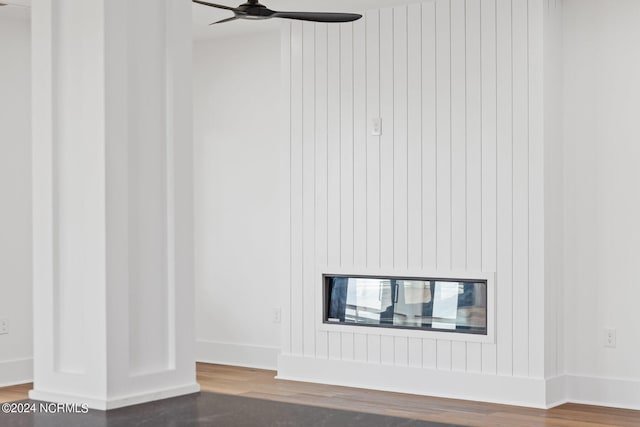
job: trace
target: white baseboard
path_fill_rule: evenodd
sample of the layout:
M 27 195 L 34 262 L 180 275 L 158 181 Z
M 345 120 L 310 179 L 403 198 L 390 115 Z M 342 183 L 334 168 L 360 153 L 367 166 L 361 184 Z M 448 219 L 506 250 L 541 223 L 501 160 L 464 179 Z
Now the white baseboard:
M 592 405 L 635 410 L 640 410 L 640 380 L 631 380 L 615 378 L 596 377 L 573 375 L 566 375 L 566 392 L 567 400 L 573 403 Z
M 277 366 L 277 359 L 281 349 L 277 347 L 258 346 L 245 344 L 225 343 L 198 340 L 196 347 L 196 359 L 198 362 L 237 366 L 261 369 L 276 370 Z
M 445 371 L 357 362 L 307 358 L 299 356 L 283 355 L 278 358 L 278 379 L 310 382 L 360 388 L 438 397 L 487 402 L 547 409 L 546 388 L 546 381 L 542 379 L 524 378 L 475 374 L 461 372 Z
M 157 390 L 147 392 L 133 395 L 116 397 L 105 399 L 89 398 L 82 396 L 78 396 L 38 390 L 31 390 L 29 393 L 29 398 L 36 401 L 51 402 L 67 404 L 76 404 L 81 405 L 85 404 L 92 409 L 104 411 L 146 403 L 197 393 L 200 391 L 200 386 L 196 383 L 187 385 L 174 387 L 169 389 Z
M 634 380 L 568 375 L 562 375 L 547 379 L 543 379 L 474 374 L 461 372 L 445 371 L 347 361 L 319 359 L 288 355 L 281 355 L 278 359 L 278 379 L 308 382 L 438 397 L 549 409 L 569 402 L 574 403 L 636 410 L 640 410 L 640 380 Z
M 562 375 L 546 379 L 546 405 L 547 409 L 553 408 L 559 406 L 563 404 L 568 403 L 567 397 L 566 380 L 566 376 Z
M 33 359 L 22 359 L 24 360 L 6 361 L 0 361 L 0 387 L 12 386 L 15 385 L 29 383 L 33 381 Z

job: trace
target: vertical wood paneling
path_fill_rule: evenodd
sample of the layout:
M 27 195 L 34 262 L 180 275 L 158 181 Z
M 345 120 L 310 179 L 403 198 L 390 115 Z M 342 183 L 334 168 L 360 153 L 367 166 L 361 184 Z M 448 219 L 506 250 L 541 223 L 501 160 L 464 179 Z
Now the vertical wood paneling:
M 436 117 L 437 141 L 436 153 L 437 167 L 437 194 L 436 205 L 438 230 L 437 235 L 437 269 L 443 271 L 451 270 L 451 176 L 452 172 L 451 165 L 451 44 L 450 3 L 446 0 L 436 0 L 436 77 L 437 85 L 436 89 L 437 107 Z
M 512 325 L 513 317 L 513 203 L 513 128 L 512 53 L 512 43 L 511 0 L 497 0 L 497 101 L 498 105 L 497 116 L 497 219 L 497 305 L 497 374 L 512 376 L 513 372 L 513 329 Z
M 341 131 L 340 144 L 340 165 L 341 207 L 340 212 L 341 266 L 354 266 L 354 136 L 355 132 L 354 113 L 354 66 L 353 23 L 337 25 L 339 33 L 340 45 L 340 78 L 339 82 L 340 100 L 340 127 Z M 343 359 L 348 360 L 353 360 L 353 333 L 343 333 L 342 341 Z
M 394 364 L 398 366 L 408 366 L 409 359 L 408 338 L 406 337 L 394 337 Z
M 513 0 L 512 2 L 513 78 L 513 205 L 513 326 L 513 373 L 517 376 L 529 376 L 529 343 L 528 339 L 529 325 L 529 270 L 528 264 L 529 254 L 528 236 L 529 230 L 529 208 L 528 204 L 529 178 L 528 148 L 529 143 L 528 104 L 529 100 L 528 67 L 528 35 L 527 0 Z
M 466 84 L 467 90 L 466 115 L 467 119 L 466 138 L 466 187 L 467 223 L 466 266 L 469 271 L 482 271 L 482 134 L 482 83 L 481 60 L 481 15 L 480 10 L 481 0 L 467 0 L 466 17 Z
M 453 271 L 465 271 L 467 267 L 467 179 L 467 91 L 466 36 L 467 32 L 466 23 L 466 0 L 451 0 L 451 48 L 451 175 L 451 262 Z M 454 342 L 451 347 L 452 357 L 452 369 L 458 371 L 464 370 L 466 366 L 466 348 L 464 343 Z
M 467 143 L 466 136 L 467 116 L 466 65 L 466 0 L 451 0 L 451 48 L 451 167 L 451 239 L 452 267 L 454 271 L 466 271 L 467 209 L 466 203 Z
M 340 122 L 341 118 L 340 85 L 340 27 L 328 26 L 328 137 L 328 172 L 327 176 L 328 190 L 328 266 L 340 266 L 342 257 L 341 232 L 341 204 L 342 200 L 341 191 L 341 129 Z
M 394 152 L 395 117 L 394 112 L 394 54 L 393 9 L 389 8 L 380 10 L 380 108 L 383 121 L 383 131 L 380 140 L 380 165 L 381 205 L 380 210 L 381 262 L 382 268 L 393 268 L 394 262 L 394 236 L 395 232 L 394 213 Z
M 423 359 L 423 340 L 419 338 L 409 338 L 408 343 L 408 366 L 412 367 L 421 368 Z
M 466 360 L 467 350 L 467 343 L 463 342 L 455 341 L 451 343 L 451 369 L 454 371 L 462 372 L 466 371 L 466 366 L 467 362 Z
M 283 139 L 280 157 L 281 161 L 280 182 L 282 186 L 281 199 L 280 249 L 281 255 L 281 272 L 282 284 L 281 288 L 282 314 L 282 324 L 281 347 L 284 354 L 291 354 L 291 327 L 292 323 L 291 302 L 292 279 L 291 272 L 291 220 L 292 214 L 291 207 L 291 144 L 292 98 L 291 86 L 292 82 L 291 51 L 292 46 L 291 37 L 291 23 L 284 23 L 282 27 L 281 49 L 283 78 L 281 85 L 284 99 L 282 107 L 283 113 Z
M 465 344 L 467 346 L 466 350 L 467 354 L 466 361 L 466 371 L 472 373 L 482 373 L 482 344 L 469 342 Z
M 482 188 L 482 271 L 496 271 L 496 230 L 497 226 L 496 209 L 497 162 L 496 153 L 497 129 L 497 63 L 496 50 L 497 46 L 496 33 L 496 0 L 482 0 L 481 5 L 481 85 L 482 89 L 481 98 L 482 105 L 481 114 Z
M 408 104 L 407 129 L 408 133 L 407 150 L 407 201 L 408 205 L 407 226 L 408 231 L 407 242 L 407 261 L 409 269 L 416 270 L 421 268 L 423 256 L 422 250 L 423 228 L 422 220 L 423 212 L 423 206 L 422 192 L 423 178 L 422 163 L 423 159 L 422 144 L 422 26 L 422 4 L 408 5 L 407 14 L 407 78 Z
M 291 329 L 292 333 L 292 354 L 299 355 L 303 353 L 303 309 L 304 305 L 303 294 L 303 214 L 303 87 L 302 23 L 292 23 L 292 38 L 291 61 L 292 66 L 291 101 L 291 111 L 292 115 L 291 124 L 291 208 L 292 212 L 291 221 L 291 272 L 292 282 L 291 295 L 292 303 L 291 307 L 292 319 Z
M 366 44 L 366 83 L 367 97 L 366 101 L 367 121 L 365 129 L 367 134 L 367 248 L 366 262 L 369 268 L 382 267 L 383 263 L 382 258 L 383 246 L 382 228 L 383 218 L 382 214 L 383 206 L 382 166 L 383 162 L 383 140 L 381 136 L 372 135 L 371 129 L 370 118 L 381 118 L 383 112 L 381 103 L 382 97 L 382 71 L 381 62 L 382 58 L 381 15 L 379 10 L 367 11 L 365 24 Z M 382 363 L 382 357 L 381 340 L 380 336 L 367 335 L 367 360 L 371 363 Z M 384 121 L 382 131 L 385 131 Z
M 303 200 L 303 217 L 302 221 L 303 233 L 303 284 L 302 288 L 303 325 L 303 355 L 308 356 L 315 356 L 315 346 L 316 342 L 315 333 L 316 328 L 315 315 L 317 292 L 315 292 L 316 285 L 315 274 L 316 262 L 315 223 L 316 219 L 315 198 L 315 180 L 316 175 L 315 166 L 316 147 L 315 96 L 316 67 L 315 58 L 315 25 L 305 22 L 303 26 L 302 43 L 303 75 L 303 140 L 302 144 L 303 168 L 302 172 Z
M 442 370 L 452 370 L 452 345 L 451 341 L 443 340 L 436 340 L 436 353 L 437 351 L 436 359 L 436 363 L 437 369 Z
M 354 264 L 354 106 L 354 91 L 353 68 L 354 57 L 353 34 L 353 23 L 339 25 L 340 51 L 340 78 L 339 82 L 341 146 L 340 144 L 341 210 L 340 226 L 341 230 L 341 265 L 349 266 Z
M 354 354 L 355 356 L 354 349 L 354 334 L 350 333 L 341 333 L 341 356 L 342 360 L 346 360 L 349 361 L 354 360 Z
M 354 357 L 355 361 L 363 362 L 367 362 L 367 350 L 368 352 L 367 335 L 365 334 L 354 334 Z
M 367 89 L 367 188 L 367 266 L 371 268 L 379 268 L 381 264 L 381 237 L 380 233 L 381 192 L 380 180 L 381 160 L 381 137 L 372 135 L 370 119 L 381 117 L 380 96 L 380 19 L 379 10 L 366 12 L 366 31 L 367 41 L 366 51 L 367 71 L 366 75 Z
M 288 271 L 291 285 L 286 287 L 284 321 L 291 320 L 284 334 L 284 351 L 314 357 L 477 373 L 525 376 L 543 370 L 529 352 L 539 332 L 533 321 L 532 295 L 545 295 L 530 285 L 537 271 L 530 263 L 531 252 L 537 249 L 529 234 L 537 229 L 530 213 L 537 183 L 535 173 L 543 167 L 541 153 L 532 148 L 532 80 L 531 25 L 541 26 L 541 22 L 531 23 L 531 0 L 437 0 L 426 3 L 367 12 L 363 21 L 341 25 L 294 23 L 283 34 L 283 60 L 288 102 L 287 149 L 283 149 L 283 161 L 290 161 L 287 180 L 289 187 Z M 497 334 L 496 345 L 455 341 L 316 331 L 321 314 L 319 265 L 347 269 L 353 268 L 392 269 L 400 274 L 408 268 L 444 271 L 497 272 Z M 383 136 L 371 135 L 371 121 L 378 116 L 383 119 Z
M 369 363 L 381 363 L 381 337 L 378 335 L 367 335 L 367 359 Z
M 328 167 L 328 68 L 327 45 L 328 39 L 327 24 L 320 24 L 315 26 L 315 108 L 315 169 L 316 173 L 315 186 L 315 208 L 316 218 L 315 222 L 316 266 L 326 266 L 328 261 L 328 226 L 327 228 L 329 210 L 327 185 Z M 328 358 L 328 336 L 326 331 L 316 331 L 316 357 L 324 359 Z M 315 297 L 320 298 L 319 290 L 322 286 L 322 278 L 320 272 L 316 271 L 313 282 L 316 283 Z M 318 321 L 323 317 L 322 306 L 316 299 L 315 320 Z
M 422 201 L 422 267 L 428 270 L 436 270 L 437 264 L 438 231 L 437 216 L 437 193 L 438 163 L 437 144 L 438 140 L 437 121 L 437 90 L 438 86 L 436 72 L 436 30 L 437 32 L 435 2 L 421 4 L 422 14 L 422 26 L 421 30 L 422 44 L 422 62 L 421 66 L 422 82 L 422 124 L 421 128 L 422 138 Z
M 317 331 L 316 336 L 316 358 L 321 359 L 327 359 L 329 350 L 328 347 L 328 333 L 325 331 Z
M 497 67 L 496 46 L 496 0 L 481 0 L 481 63 L 482 108 L 481 112 L 482 142 L 482 260 L 482 271 L 489 272 L 496 272 L 497 236 L 497 191 L 497 157 L 496 147 L 497 135 L 496 131 L 497 121 L 497 102 L 496 98 L 497 84 L 496 65 Z M 497 348 L 495 344 L 482 344 L 482 372 L 486 374 L 496 374 L 496 354 Z
M 361 267 L 365 267 L 367 263 L 367 136 L 368 132 L 367 109 L 367 61 L 366 54 L 367 48 L 365 23 L 362 19 L 353 24 L 354 62 L 353 70 L 354 92 L 354 264 Z
M 329 359 L 334 360 L 340 360 L 342 357 L 342 335 L 338 332 L 328 332 L 328 350 L 329 348 L 328 355 Z
M 467 236 L 466 241 L 466 267 L 468 271 L 482 271 L 482 94 L 481 51 L 481 15 L 480 10 L 481 0 L 466 0 L 466 89 L 466 179 L 466 204 L 467 208 L 466 223 Z M 467 343 L 466 350 L 466 370 L 474 372 L 481 372 L 482 358 L 481 343 Z
M 395 362 L 395 347 L 394 336 L 380 336 L 380 363 L 388 365 L 393 365 Z
M 553 286 L 557 283 L 562 283 L 563 278 L 556 282 L 545 282 L 546 270 L 555 273 L 550 266 L 546 266 L 544 258 L 549 255 L 545 251 L 545 245 L 554 243 L 546 241 L 545 232 L 555 234 L 552 228 L 545 224 L 545 196 L 544 191 L 545 179 L 535 179 L 535 172 L 545 170 L 544 155 L 545 155 L 544 114 L 545 103 L 557 102 L 561 96 L 560 92 L 555 94 L 556 100 L 549 100 L 539 89 L 548 85 L 552 91 L 556 86 L 545 81 L 544 65 L 548 65 L 550 58 L 558 68 L 561 64 L 557 53 L 562 51 L 562 46 L 555 46 L 553 50 L 544 52 L 544 38 L 551 32 L 553 40 L 558 40 L 561 36 L 561 3 L 548 22 L 544 20 L 544 5 L 537 1 L 528 1 L 529 87 L 529 170 L 531 178 L 529 184 L 530 229 L 529 250 L 529 347 L 531 354 L 529 376 L 550 378 L 563 372 L 559 361 L 563 360 L 561 339 L 563 328 L 558 317 L 559 305 L 563 300 L 561 287 Z M 540 352 L 530 350 L 539 348 L 539 342 L 545 342 L 545 357 L 540 357 Z M 538 321 L 543 306 L 547 321 L 543 324 Z M 558 79 L 561 73 L 555 69 L 554 73 Z M 564 252 L 564 248 L 560 247 L 559 251 Z M 557 236 L 560 240 L 565 236 Z
M 327 155 L 327 171 L 328 215 L 328 253 L 327 266 L 340 266 L 342 250 L 341 239 L 341 204 L 342 200 L 341 191 L 341 130 L 340 126 L 341 114 L 340 83 L 340 31 L 339 27 L 329 25 L 327 29 L 327 117 L 328 126 Z M 341 335 L 337 333 L 329 333 L 327 339 L 327 351 L 329 359 L 341 359 Z
M 393 188 L 393 221 L 394 227 L 393 239 L 394 269 L 407 269 L 408 263 L 408 162 L 408 57 L 407 7 L 398 7 L 393 9 L 393 133 L 394 167 Z
M 423 368 L 428 369 L 437 369 L 437 358 L 438 354 L 437 349 L 437 341 L 433 339 L 423 339 L 422 342 L 423 351 L 422 352 L 423 356 L 422 363 Z

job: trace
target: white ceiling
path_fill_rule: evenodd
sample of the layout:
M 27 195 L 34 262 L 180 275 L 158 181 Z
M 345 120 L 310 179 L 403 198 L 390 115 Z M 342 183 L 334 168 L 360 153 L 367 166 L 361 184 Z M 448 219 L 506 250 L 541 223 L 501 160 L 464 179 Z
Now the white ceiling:
M 210 23 L 232 16 L 231 12 L 193 4 L 193 25 L 194 39 L 198 40 L 205 39 L 231 36 L 264 31 L 271 29 L 277 29 L 282 20 L 276 19 L 261 21 L 236 21 L 209 27 Z M 262 0 L 265 5 L 271 9 L 283 11 L 310 11 L 333 12 L 361 12 L 371 9 L 419 2 L 421 0 Z M 29 6 L 32 0 L 0 0 L 0 2 L 14 5 Z M 237 6 L 244 0 L 209 0 L 215 3 L 231 6 Z M 0 14 L 8 14 L 11 7 L 1 7 Z

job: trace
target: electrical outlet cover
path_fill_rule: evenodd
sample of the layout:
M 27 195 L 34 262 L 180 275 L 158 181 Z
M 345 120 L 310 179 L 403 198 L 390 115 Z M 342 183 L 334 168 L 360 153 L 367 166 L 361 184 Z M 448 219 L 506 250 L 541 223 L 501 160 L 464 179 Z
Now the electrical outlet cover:
M 281 309 L 279 308 L 274 308 L 273 310 L 272 317 L 273 323 L 281 323 Z
M 615 329 L 605 329 L 604 334 L 604 346 L 608 348 L 616 348 L 617 344 L 617 333 Z

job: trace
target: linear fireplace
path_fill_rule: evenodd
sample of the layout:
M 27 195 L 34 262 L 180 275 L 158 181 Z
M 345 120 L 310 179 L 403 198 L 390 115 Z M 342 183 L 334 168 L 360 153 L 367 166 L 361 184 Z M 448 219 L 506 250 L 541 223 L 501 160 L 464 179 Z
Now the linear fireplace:
M 324 302 L 323 313 L 323 324 L 328 325 L 346 325 L 367 328 L 382 328 L 402 330 L 431 331 L 487 336 L 489 331 L 488 312 L 488 280 L 482 280 L 402 277 L 357 276 L 342 275 L 323 275 Z

